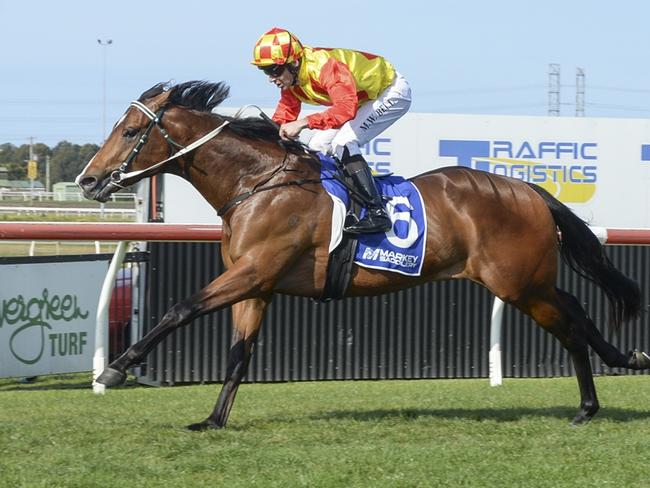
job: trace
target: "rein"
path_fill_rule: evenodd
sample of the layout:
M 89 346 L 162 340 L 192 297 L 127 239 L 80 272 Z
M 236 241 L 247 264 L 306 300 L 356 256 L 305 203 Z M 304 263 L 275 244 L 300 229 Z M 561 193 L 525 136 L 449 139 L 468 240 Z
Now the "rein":
M 138 177 L 147 177 L 164 165 L 194 150 L 217 136 L 231 121 L 227 120 L 211 131 L 187 146 L 178 143 L 173 140 L 166 129 L 160 123 L 165 112 L 163 107 L 156 114 L 140 101 L 132 101 L 129 106 L 137 109 L 150 119 L 149 123 L 139 141 L 119 168 L 111 173 L 111 181 L 107 184 L 123 190 L 126 186 L 122 182 Z M 318 184 L 325 180 L 335 179 L 341 182 L 351 193 L 362 201 L 368 200 L 338 175 L 322 178 L 307 178 L 263 186 L 275 176 L 286 168 L 286 161 L 288 153 L 288 148 L 281 164 L 265 181 L 258 184 L 251 190 L 234 197 L 217 210 L 217 215 L 221 217 L 250 197 L 258 193 L 278 188 L 292 186 L 301 186 L 307 184 Z M 142 148 L 146 143 L 155 126 L 170 146 L 170 156 L 164 160 L 142 170 L 129 171 L 132 164 Z M 271 123 L 277 125 L 274 121 L 267 116 L 260 108 L 254 105 L 247 105 L 240 108 L 232 118 L 238 118 L 246 109 L 253 107 L 258 109 L 262 117 Z M 173 153 L 175 149 L 179 150 Z
M 237 206 L 250 197 L 257 193 L 283 187 L 292 186 L 301 186 L 305 184 L 318 184 L 328 180 L 336 180 L 345 188 L 349 191 L 350 196 L 352 197 L 363 205 L 371 204 L 372 202 L 369 198 L 362 194 L 350 184 L 339 174 L 333 172 L 332 176 L 317 178 L 292 180 L 288 182 L 284 182 L 266 186 L 262 186 L 272 179 L 278 173 L 284 169 L 288 150 L 280 167 L 273 171 L 270 177 L 263 182 L 258 184 L 251 190 L 241 194 L 233 198 L 217 210 L 217 216 L 222 217 L 233 208 Z
M 240 204 L 247 199 L 255 194 L 278 188 L 292 186 L 301 186 L 305 184 L 318 184 L 327 179 L 334 179 L 329 177 L 327 178 L 321 178 L 303 179 L 293 180 L 286 182 L 279 183 L 263 187 L 257 187 L 249 191 L 239 195 L 230 200 L 223 206 L 217 210 L 217 216 L 222 217 L 229 211 Z
M 322 179 L 301 179 L 264 186 L 270 181 L 279 173 L 286 170 L 287 158 L 289 151 L 285 147 L 285 154 L 279 167 L 272 171 L 271 175 L 263 181 L 255 185 L 253 189 L 237 196 L 226 202 L 222 207 L 217 210 L 217 215 L 222 218 L 228 211 L 237 206 L 250 197 L 257 193 L 277 188 L 289 186 L 300 186 L 304 184 L 311 184 L 320 183 Z

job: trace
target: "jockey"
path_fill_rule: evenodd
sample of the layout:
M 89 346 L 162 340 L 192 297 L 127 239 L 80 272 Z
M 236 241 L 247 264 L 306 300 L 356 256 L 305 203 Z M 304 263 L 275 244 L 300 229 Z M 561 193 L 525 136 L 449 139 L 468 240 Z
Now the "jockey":
M 268 76 L 270 81 L 281 89 L 281 96 L 272 119 L 280 125 L 280 137 L 285 140 L 297 138 L 304 128 L 317 129 L 308 144 L 309 149 L 336 156 L 351 176 L 360 193 L 370 202 L 365 218 L 344 228 L 346 232 L 355 234 L 388 231 L 392 225 L 373 180 L 371 171 L 359 148 L 380 134 L 408 111 L 411 103 L 411 91 L 407 82 L 386 59 L 379 56 L 351 50 L 335 48 L 314 48 L 302 45 L 298 39 L 286 29 L 274 28 L 261 36 L 255 45 L 252 62 Z M 299 118 L 302 102 L 330 107 L 322 112 Z

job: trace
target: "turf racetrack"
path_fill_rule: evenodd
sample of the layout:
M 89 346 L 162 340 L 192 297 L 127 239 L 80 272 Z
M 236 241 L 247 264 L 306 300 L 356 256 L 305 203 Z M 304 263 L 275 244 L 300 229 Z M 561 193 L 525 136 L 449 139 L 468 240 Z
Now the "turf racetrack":
M 0 380 L 0 486 L 5 487 L 247 487 L 526 487 L 608 487 L 647 486 L 650 481 L 650 378 L 641 376 L 595 378 L 602 409 L 591 424 L 577 429 L 569 426 L 579 404 L 575 378 L 505 380 L 503 387 L 491 388 L 487 380 L 344 381 L 242 385 L 226 430 L 197 433 L 184 430 L 184 425 L 204 419 L 213 407 L 219 387 L 215 385 L 162 388 L 130 386 L 109 390 L 105 396 L 96 396 L 89 390 L 87 375 L 69 377 L 39 378 L 35 384 L 22 385 L 10 380 Z

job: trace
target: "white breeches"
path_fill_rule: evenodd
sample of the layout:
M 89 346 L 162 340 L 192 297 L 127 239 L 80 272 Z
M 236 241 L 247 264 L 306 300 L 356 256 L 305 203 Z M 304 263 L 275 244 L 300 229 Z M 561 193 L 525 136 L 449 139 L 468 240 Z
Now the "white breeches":
M 343 149 L 347 147 L 350 155 L 360 154 L 360 147 L 379 135 L 407 112 L 411 104 L 411 90 L 409 84 L 403 76 L 396 72 L 393 83 L 382 92 L 377 99 L 369 101 L 358 109 L 356 116 L 338 129 L 314 130 L 311 138 L 308 142 L 308 147 L 312 150 L 336 156 L 340 159 L 343 153 Z

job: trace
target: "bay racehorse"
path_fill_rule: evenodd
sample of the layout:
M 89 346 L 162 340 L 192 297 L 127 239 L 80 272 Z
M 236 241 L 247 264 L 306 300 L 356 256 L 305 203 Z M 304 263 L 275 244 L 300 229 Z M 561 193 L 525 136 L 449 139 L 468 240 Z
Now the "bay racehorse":
M 113 192 L 158 172 L 175 173 L 190 182 L 223 217 L 222 258 L 227 270 L 199 292 L 172 307 L 155 328 L 118 358 L 96 380 L 110 387 L 124 382 L 128 368 L 138 363 L 168 334 L 198 317 L 225 307 L 233 307 L 233 332 L 225 381 L 212 414 L 204 421 L 188 426 L 194 430 L 225 427 L 235 396 L 247 368 L 265 310 L 275 293 L 319 298 L 325 283 L 333 202 L 320 185 L 320 161 L 297 144 L 281 143 L 277 129 L 260 117 L 226 117 L 211 112 L 229 94 L 226 84 L 195 81 L 172 86 L 157 84 L 132 103 L 95 156 L 76 179 L 86 197 L 105 202 Z M 382 294 L 433 280 L 466 278 L 481 284 L 505 302 L 512 304 L 557 338 L 569 352 L 575 367 L 581 398 L 574 424 L 588 422 L 599 409 L 588 352 L 589 346 L 610 366 L 637 370 L 650 368 L 650 358 L 643 352 L 622 353 L 604 339 L 575 296 L 555 287 L 559 254 L 577 273 L 597 284 L 608 298 L 612 322 L 616 327 L 640 313 L 641 297 L 638 285 L 612 266 L 598 240 L 584 223 L 565 206 L 540 187 L 522 181 L 462 167 L 448 167 L 422 174 L 412 179 L 421 193 L 426 209 L 428 235 L 421 275 L 416 277 L 354 266 L 347 296 Z

